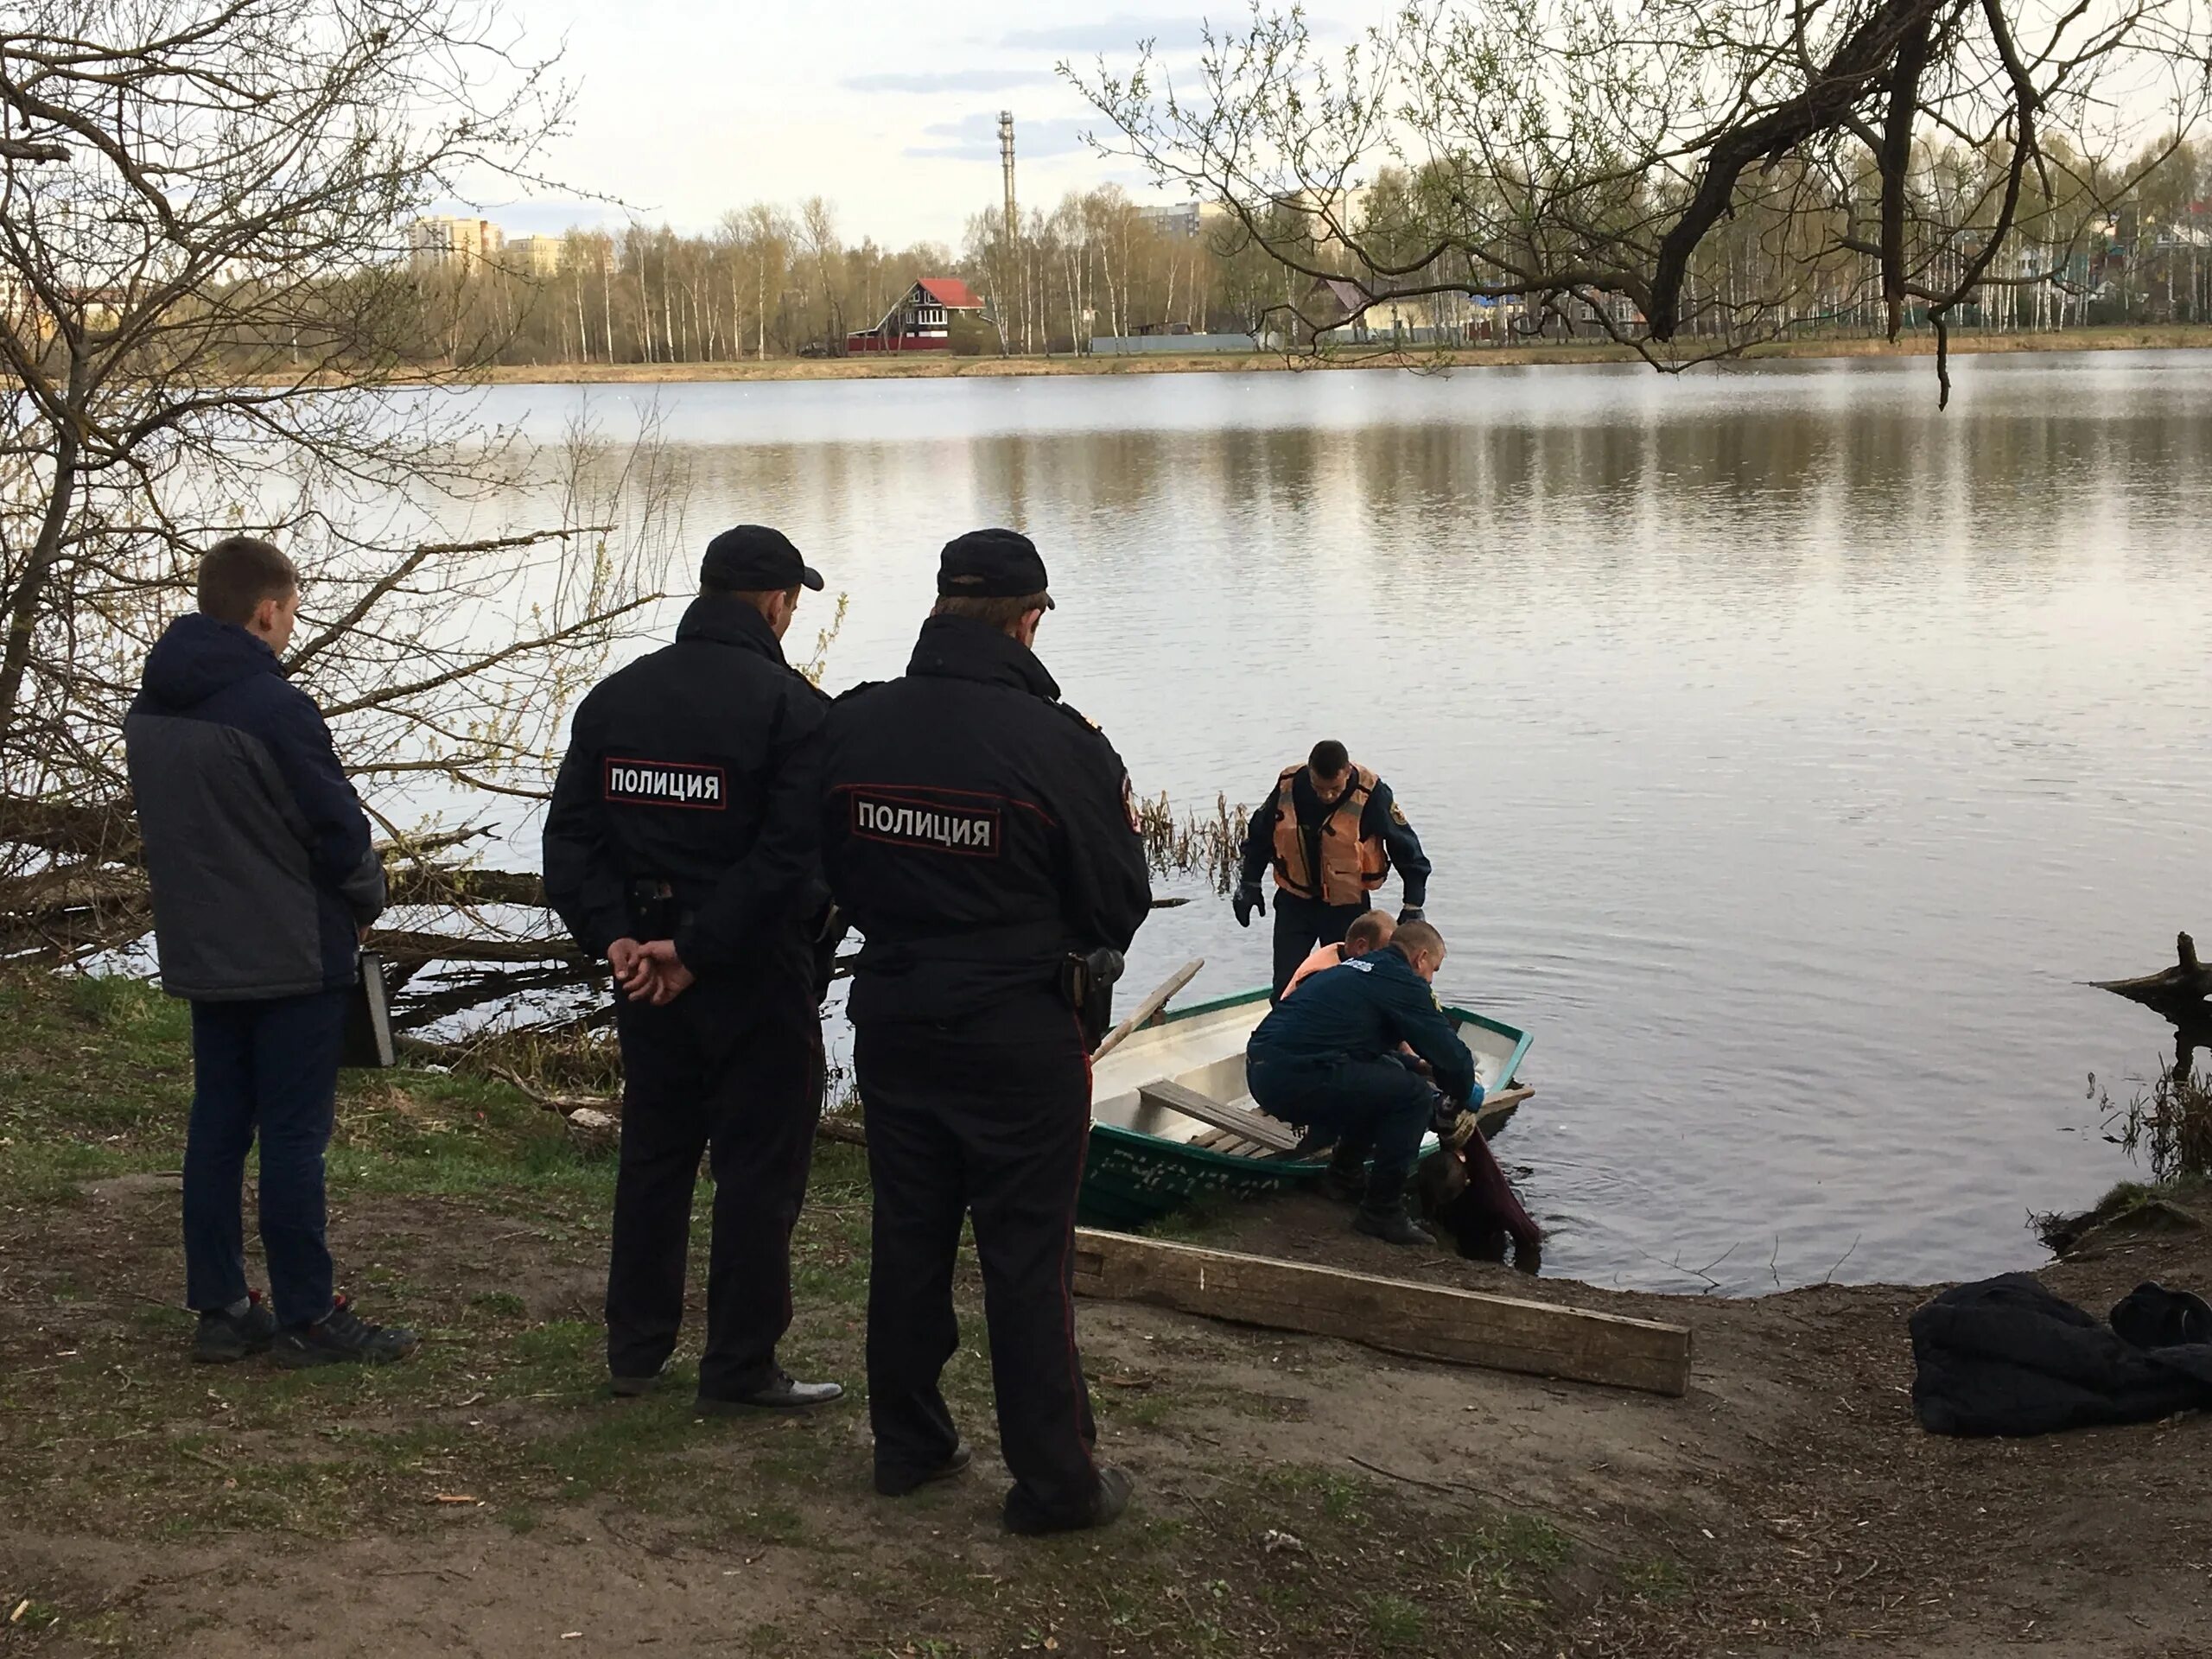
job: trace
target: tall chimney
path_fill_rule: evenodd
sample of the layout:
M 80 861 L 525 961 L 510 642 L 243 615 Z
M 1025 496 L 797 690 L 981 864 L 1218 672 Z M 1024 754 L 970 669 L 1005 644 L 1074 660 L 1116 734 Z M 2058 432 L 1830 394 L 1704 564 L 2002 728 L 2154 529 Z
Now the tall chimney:
M 1015 178 L 1014 119 L 1011 111 L 1001 111 L 997 118 L 1003 175 L 1003 234 L 1010 257 L 1018 227 Z

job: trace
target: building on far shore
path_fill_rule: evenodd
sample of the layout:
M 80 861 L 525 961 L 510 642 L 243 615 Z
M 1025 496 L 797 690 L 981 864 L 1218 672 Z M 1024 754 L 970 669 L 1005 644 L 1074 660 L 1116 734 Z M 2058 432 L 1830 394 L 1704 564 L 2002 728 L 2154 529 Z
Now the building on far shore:
M 415 220 L 409 227 L 410 266 L 417 275 L 448 270 L 467 274 L 499 257 L 505 241 L 500 228 L 486 219 L 454 217 L 428 217 Z
M 927 352 L 969 353 L 982 349 L 983 302 L 959 278 L 920 278 L 873 328 L 849 334 L 845 344 L 848 354 Z
M 560 273 L 564 263 L 564 239 L 557 236 L 534 234 L 507 239 L 498 264 L 508 272 L 536 279 L 551 278 Z
M 1192 201 L 1184 203 L 1140 207 L 1137 211 L 1141 219 L 1160 236 L 1176 239 L 1196 240 L 1226 220 L 1230 212 L 1223 203 Z

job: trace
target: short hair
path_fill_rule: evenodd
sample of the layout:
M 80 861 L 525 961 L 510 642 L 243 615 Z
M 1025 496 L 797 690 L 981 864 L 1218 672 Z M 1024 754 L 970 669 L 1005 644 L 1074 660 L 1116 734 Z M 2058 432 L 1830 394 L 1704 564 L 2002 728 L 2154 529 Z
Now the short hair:
M 1348 947 L 1355 944 L 1362 944 L 1370 950 L 1380 949 L 1391 940 L 1395 924 L 1387 911 L 1370 910 L 1355 918 L 1347 930 L 1344 943 Z
M 286 598 L 299 588 L 299 575 L 292 562 L 270 542 L 239 535 L 219 541 L 202 556 L 197 571 L 197 604 L 200 611 L 219 620 L 243 626 L 249 623 L 264 600 Z
M 1404 923 L 1398 926 L 1391 942 L 1393 945 L 1409 958 L 1417 952 L 1428 951 L 1443 952 L 1446 949 L 1445 940 L 1440 931 L 1431 924 L 1418 920 Z
M 939 596 L 931 612 L 931 616 L 955 616 L 976 620 L 997 631 L 1011 634 L 1022 618 L 1028 613 L 1050 608 L 1051 602 L 1048 592 L 1042 591 L 1031 594 L 1011 597 Z
M 769 601 L 779 595 L 788 595 L 795 604 L 802 590 L 802 584 L 794 584 L 787 588 L 763 589 L 759 590 L 725 588 L 702 582 L 701 588 L 701 594 L 730 598 L 747 604 L 766 616 Z
M 1340 775 L 1349 769 L 1351 763 L 1348 749 L 1343 742 L 1334 740 L 1324 740 L 1314 746 L 1309 755 L 1308 765 L 1317 777 L 1332 778 Z

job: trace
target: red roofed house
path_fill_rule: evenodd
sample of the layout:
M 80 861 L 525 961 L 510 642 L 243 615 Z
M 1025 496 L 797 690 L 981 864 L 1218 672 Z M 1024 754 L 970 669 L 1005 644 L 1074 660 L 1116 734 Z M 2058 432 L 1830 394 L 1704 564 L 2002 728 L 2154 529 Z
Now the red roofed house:
M 874 328 L 848 334 L 846 344 L 848 353 L 909 352 L 950 352 L 955 349 L 955 329 L 960 323 L 981 318 L 984 303 L 961 279 L 921 278 Z

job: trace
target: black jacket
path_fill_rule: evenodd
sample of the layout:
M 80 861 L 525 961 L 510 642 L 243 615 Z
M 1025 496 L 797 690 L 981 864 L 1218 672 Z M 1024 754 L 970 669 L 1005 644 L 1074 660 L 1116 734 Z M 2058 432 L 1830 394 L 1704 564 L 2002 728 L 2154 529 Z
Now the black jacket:
M 249 1001 L 304 995 L 352 985 L 358 976 L 358 931 L 382 912 L 386 887 L 365 815 L 335 755 L 328 731 L 311 697 L 289 682 L 270 646 L 244 628 L 194 612 L 174 621 L 154 646 L 124 727 L 126 753 L 151 889 L 163 989 L 194 1001 Z
M 826 901 L 817 845 L 819 743 L 828 699 L 787 665 L 772 629 L 748 602 L 706 594 L 687 608 L 673 644 L 623 667 L 594 689 L 578 709 L 543 830 L 543 871 L 548 897 L 582 948 L 599 956 L 618 938 L 672 937 L 684 964 L 702 977 L 810 972 L 811 931 Z M 635 903 L 635 885 L 658 881 L 673 890 L 663 925 Z
M 2140 1287 L 2114 1309 L 2109 1325 L 2055 1295 L 2028 1274 L 2014 1274 L 1953 1287 L 1921 1306 L 1909 1319 L 1916 1363 L 1911 1397 L 1919 1422 L 1931 1433 L 1966 1436 L 2024 1436 L 2093 1425 L 2145 1421 L 2212 1406 L 2212 1341 L 2203 1340 L 2202 1318 L 2167 1318 L 2176 1303 L 2195 1301 L 2152 1286 Z
M 1397 807 L 1389 785 L 1379 779 L 1361 815 L 1359 839 L 1381 839 L 1402 884 L 1403 905 L 1411 907 L 1424 906 L 1432 866 L 1415 832 Z M 1274 834 L 1281 796 L 1279 782 L 1250 817 L 1242 861 L 1242 881 L 1255 885 L 1274 859 Z M 1313 790 L 1308 772 L 1301 768 L 1293 781 L 1293 804 L 1300 828 L 1313 832 L 1335 811 L 1335 804 L 1324 804 Z
M 1320 1065 L 1338 1061 L 1380 1059 L 1395 1052 L 1402 1041 L 1432 1065 L 1438 1088 L 1456 1104 L 1478 1105 L 1483 1098 L 1472 1056 L 1442 1010 L 1430 986 L 1421 978 L 1404 953 L 1393 946 L 1320 971 L 1302 982 L 1296 995 L 1287 996 L 1255 1030 L 1247 1048 L 1252 1060 Z
M 902 679 L 859 686 L 837 699 L 828 721 L 821 820 L 825 864 L 841 908 L 865 938 L 849 1010 L 855 1021 L 959 1020 L 1014 1003 L 1032 1007 L 1053 991 L 1063 957 L 1103 946 L 1125 950 L 1149 911 L 1150 887 L 1125 767 L 1097 728 L 1058 700 L 1059 689 L 1033 652 L 1008 636 L 969 619 L 929 619 Z

